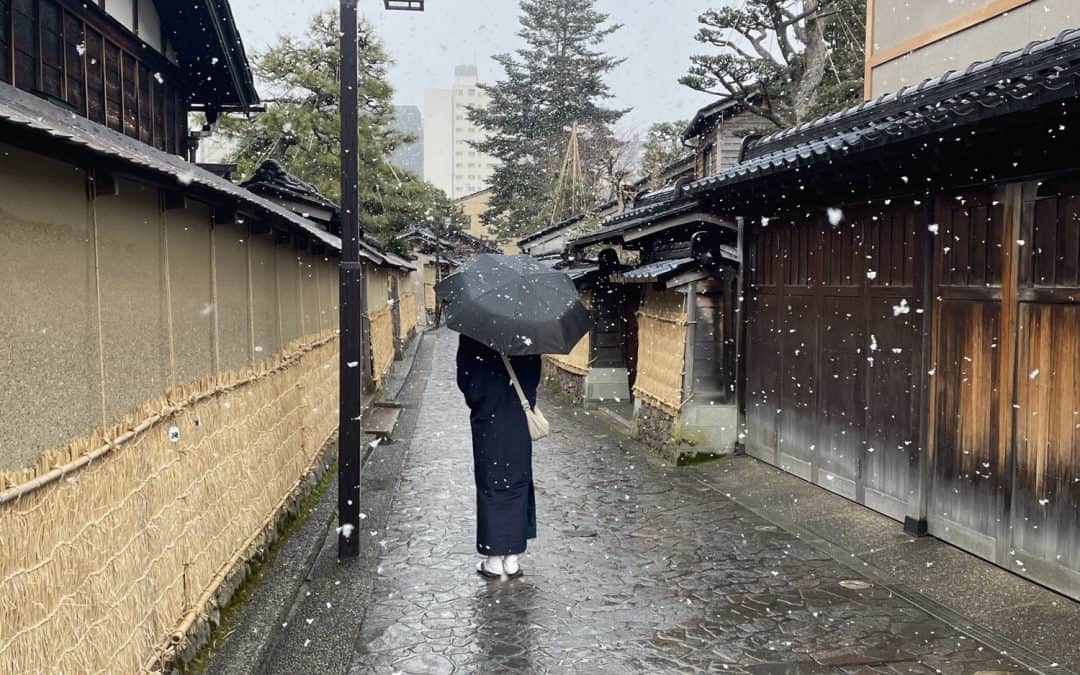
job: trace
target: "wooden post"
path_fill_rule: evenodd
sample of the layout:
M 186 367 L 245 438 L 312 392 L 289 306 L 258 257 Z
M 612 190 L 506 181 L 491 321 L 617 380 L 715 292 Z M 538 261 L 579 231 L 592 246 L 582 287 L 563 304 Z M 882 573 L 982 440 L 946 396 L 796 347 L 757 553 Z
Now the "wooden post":
M 747 248 L 747 239 L 745 235 L 746 219 L 741 216 L 736 218 L 737 224 L 737 249 L 739 253 L 739 264 L 735 282 L 734 303 L 725 307 L 725 311 L 734 311 L 735 341 L 735 370 L 733 374 L 736 390 L 737 425 L 737 437 L 734 449 L 735 454 L 740 455 L 745 454 L 746 450 L 744 441 L 747 431 L 746 381 L 745 348 L 747 314 L 745 310 L 745 267 L 749 259 Z

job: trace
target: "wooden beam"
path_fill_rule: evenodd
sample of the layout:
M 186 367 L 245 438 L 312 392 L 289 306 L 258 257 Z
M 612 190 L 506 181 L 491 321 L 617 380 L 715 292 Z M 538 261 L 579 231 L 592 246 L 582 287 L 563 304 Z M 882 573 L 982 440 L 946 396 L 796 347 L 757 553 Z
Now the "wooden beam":
M 238 220 L 237 218 L 238 214 L 237 207 L 234 205 L 213 206 L 213 222 L 216 224 L 226 224 L 230 225 L 237 224 Z
M 183 192 L 175 190 L 162 190 L 162 209 L 166 211 L 184 209 L 188 206 L 187 196 Z
M 102 169 L 95 169 L 93 172 L 93 197 L 112 196 L 119 196 L 119 183 L 116 176 L 113 172 Z
M 992 0 L 986 4 L 888 47 L 866 57 L 869 69 L 874 68 L 978 25 L 1002 14 L 1034 1 L 1035 0 Z

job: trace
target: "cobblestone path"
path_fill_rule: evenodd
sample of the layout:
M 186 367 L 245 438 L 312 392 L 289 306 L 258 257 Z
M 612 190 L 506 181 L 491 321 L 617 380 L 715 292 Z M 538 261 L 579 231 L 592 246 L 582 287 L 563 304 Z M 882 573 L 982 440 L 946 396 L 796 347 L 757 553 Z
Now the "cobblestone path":
M 615 435 L 601 419 L 548 400 L 544 406 L 556 433 L 535 447 L 539 534 L 522 560 L 525 577 L 511 581 L 487 582 L 475 574 L 473 488 L 467 412 L 454 383 L 455 334 L 439 333 L 433 368 L 387 530 L 363 533 L 384 550 L 375 586 L 350 669 L 350 673 L 701 673 L 981 673 L 1026 672 L 1019 665 L 855 575 L 850 569 L 708 488 L 695 469 L 666 467 L 650 460 L 647 452 Z

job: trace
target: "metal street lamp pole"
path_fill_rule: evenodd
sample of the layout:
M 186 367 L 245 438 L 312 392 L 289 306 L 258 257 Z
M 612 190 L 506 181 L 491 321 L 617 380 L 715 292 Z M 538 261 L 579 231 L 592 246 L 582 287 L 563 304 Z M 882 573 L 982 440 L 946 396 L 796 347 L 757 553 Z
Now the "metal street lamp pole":
M 340 188 L 342 215 L 341 235 L 342 247 L 341 255 L 339 304 L 340 318 L 340 393 L 338 466 L 339 558 L 356 557 L 359 553 L 359 526 L 361 473 L 363 434 L 363 374 L 361 366 L 365 349 L 363 319 L 365 312 L 363 290 L 365 282 L 360 254 L 360 243 L 358 179 L 358 89 L 357 0 L 340 0 L 341 54 L 340 88 L 341 160 Z
M 359 529 L 363 433 L 363 384 L 366 368 L 365 322 L 366 306 L 365 280 L 360 255 L 361 231 L 359 221 L 358 166 L 358 29 L 357 0 L 340 0 L 340 114 L 341 162 L 340 185 L 342 214 L 341 235 L 342 246 L 339 279 L 340 366 L 340 391 L 338 464 L 339 558 L 356 557 L 359 553 Z M 424 11 L 424 0 L 384 0 L 384 7 L 389 10 Z

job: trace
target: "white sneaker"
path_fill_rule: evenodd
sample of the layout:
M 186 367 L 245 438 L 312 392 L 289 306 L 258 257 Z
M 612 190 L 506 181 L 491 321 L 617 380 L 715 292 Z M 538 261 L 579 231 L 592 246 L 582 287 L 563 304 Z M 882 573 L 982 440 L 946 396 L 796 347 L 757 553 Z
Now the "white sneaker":
M 504 574 L 503 558 L 500 556 L 489 556 L 478 564 L 477 572 L 487 578 L 501 578 Z
M 515 554 L 504 556 L 502 563 L 502 567 L 505 573 L 510 577 L 516 577 L 522 574 L 519 564 L 519 556 Z

